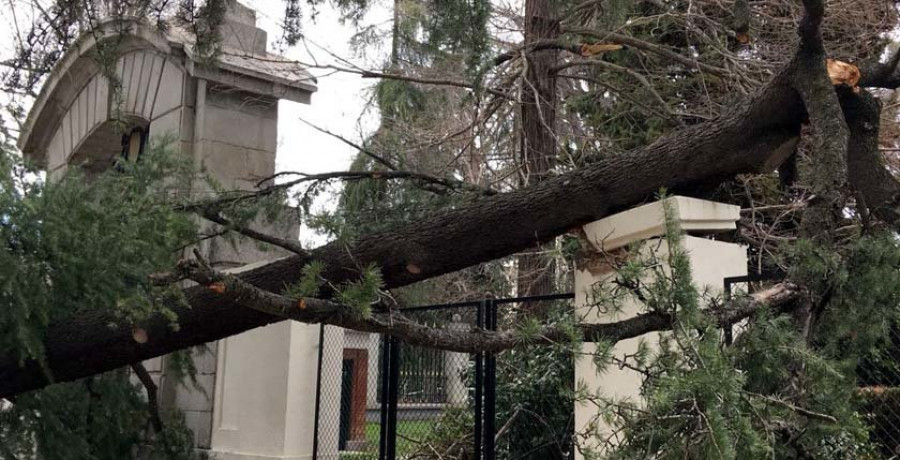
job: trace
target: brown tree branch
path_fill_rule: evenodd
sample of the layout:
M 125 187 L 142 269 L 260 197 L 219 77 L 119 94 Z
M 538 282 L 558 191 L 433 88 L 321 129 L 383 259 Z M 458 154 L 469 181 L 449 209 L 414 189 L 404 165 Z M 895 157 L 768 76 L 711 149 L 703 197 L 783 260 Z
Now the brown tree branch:
M 340 241 L 310 251 L 309 256 L 292 256 L 248 269 L 240 274 L 241 279 L 264 291 L 279 292 L 299 278 L 302 268 L 315 259 L 325 264 L 323 277 L 334 284 L 359 278 L 359 267 L 374 264 L 382 273 L 386 289 L 392 289 L 517 252 L 549 240 L 574 227 L 609 215 L 653 197 L 662 186 L 674 193 L 698 194 L 737 174 L 771 170 L 793 151 L 805 113 L 802 102 L 790 85 L 789 77 L 784 70 L 749 100 L 736 104 L 731 111 L 718 119 L 686 128 L 656 141 L 652 145 L 587 166 L 516 191 L 483 198 L 419 222 L 361 238 L 349 245 Z M 124 324 L 105 307 L 85 308 L 77 315 L 52 323 L 45 334 L 46 366 L 30 360 L 22 367 L 15 356 L 0 356 L 0 397 L 48 385 L 48 372 L 55 381 L 72 380 L 225 337 L 281 320 L 282 318 L 248 309 L 201 286 L 184 290 L 189 309 L 180 305 L 169 306 L 177 313 L 179 329 L 172 329 L 169 318 L 153 317 L 140 325 L 147 333 L 147 342 L 135 343 L 131 325 Z
M 750 28 L 750 8 L 748 0 L 734 0 L 732 12 L 732 26 L 735 33 L 736 40 L 741 44 L 745 44 L 749 42 L 750 38 L 749 32 Z
M 394 170 L 390 171 L 339 171 L 316 174 L 286 171 L 260 180 L 260 184 L 272 181 L 274 178 L 289 175 L 298 175 L 303 177 L 278 184 L 268 186 L 256 191 L 242 191 L 229 194 L 223 198 L 219 198 L 181 205 L 177 210 L 200 213 L 215 212 L 225 207 L 270 196 L 275 193 L 287 190 L 299 185 L 310 182 L 336 180 L 352 181 L 367 180 L 413 180 L 439 187 L 438 189 L 432 187 L 427 190 L 437 193 L 444 193 L 440 190 L 447 190 L 477 192 L 486 196 L 495 195 L 497 191 L 489 187 L 485 187 L 453 179 L 447 179 L 411 171 Z
M 512 99 L 511 95 L 495 88 L 487 87 L 480 87 L 473 83 L 463 81 L 447 79 L 437 79 L 404 75 L 396 73 L 383 72 L 379 72 L 367 70 L 357 71 L 349 69 L 343 69 L 344 72 L 355 73 L 359 75 L 363 78 L 369 78 L 388 79 L 422 84 L 463 88 L 473 90 L 480 89 L 494 96 L 506 99 Z
M 595 38 L 607 42 L 624 45 L 647 52 L 654 54 L 663 58 L 683 64 L 690 68 L 695 68 L 701 71 L 718 77 L 725 78 L 729 76 L 730 72 L 725 69 L 706 64 L 695 59 L 684 56 L 663 46 L 648 42 L 626 35 L 614 32 L 604 32 L 585 29 L 568 29 L 564 32 Z
M 551 325 L 544 326 L 536 336 L 525 338 L 516 330 L 487 331 L 482 329 L 436 328 L 413 321 L 403 314 L 402 309 L 391 309 L 383 313 L 372 313 L 368 318 L 350 313 L 346 307 L 332 301 L 307 297 L 295 299 L 260 289 L 233 275 L 213 270 L 201 259 L 181 263 L 179 269 L 185 277 L 206 286 L 220 296 L 229 298 L 243 307 L 305 323 L 319 323 L 367 332 L 389 334 L 411 345 L 469 353 L 487 351 L 496 352 L 529 344 L 546 345 L 564 343 L 572 339 L 567 328 Z M 781 283 L 747 296 L 735 299 L 719 307 L 704 311 L 718 327 L 729 326 L 746 318 L 763 309 L 770 309 L 778 313 L 788 311 L 802 291 L 792 283 Z M 675 319 L 672 314 L 651 312 L 613 323 L 583 324 L 579 326 L 583 340 L 592 342 L 603 341 L 616 342 L 651 332 L 671 329 Z
M 156 433 L 161 433 L 164 427 L 160 416 L 158 400 L 158 388 L 149 373 L 141 362 L 137 362 L 130 365 L 132 370 L 144 387 L 147 395 L 148 403 L 148 407 L 150 414 L 150 421 L 153 428 Z
M 900 183 L 887 168 L 883 156 L 878 148 L 879 126 L 881 108 L 877 99 L 866 90 L 858 94 L 848 91 L 841 91 L 840 96 L 842 109 L 849 128 L 850 136 L 847 155 L 848 177 L 851 188 L 861 194 L 870 213 L 895 228 L 900 228 Z
M 553 39 L 541 39 L 528 44 L 519 46 L 494 58 L 493 65 L 496 66 L 513 59 L 525 52 L 534 52 L 546 50 L 555 50 L 564 51 L 581 56 L 594 56 L 605 52 L 618 50 L 622 48 L 620 44 L 602 43 L 575 43 L 568 41 Z

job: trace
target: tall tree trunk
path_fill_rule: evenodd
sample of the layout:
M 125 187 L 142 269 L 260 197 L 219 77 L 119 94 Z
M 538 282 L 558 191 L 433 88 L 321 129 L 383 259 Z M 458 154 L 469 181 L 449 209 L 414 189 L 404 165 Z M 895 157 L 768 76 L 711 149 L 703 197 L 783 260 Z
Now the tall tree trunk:
M 529 45 L 542 40 L 552 40 L 558 38 L 560 27 L 551 0 L 526 0 L 525 13 L 526 77 L 522 87 L 522 130 L 520 152 L 520 163 L 523 167 L 522 182 L 526 186 L 543 180 L 555 165 L 557 154 L 556 123 L 556 79 L 552 69 L 556 64 L 559 52 L 554 49 L 536 51 L 528 50 Z M 553 260 L 542 255 L 543 249 L 535 242 L 535 248 L 521 255 L 518 260 L 518 294 L 522 296 L 549 294 L 555 290 Z M 538 302 L 524 306 L 526 310 L 542 315 L 546 313 Z

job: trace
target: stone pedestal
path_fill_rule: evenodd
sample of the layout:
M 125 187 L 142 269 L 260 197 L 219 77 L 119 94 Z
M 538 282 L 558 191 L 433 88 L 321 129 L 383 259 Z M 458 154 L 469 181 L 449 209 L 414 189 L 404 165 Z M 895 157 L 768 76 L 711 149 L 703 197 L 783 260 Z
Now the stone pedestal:
M 642 306 L 637 303 L 627 303 L 614 316 L 601 314 L 593 307 L 596 290 L 606 288 L 607 283 L 615 274 L 609 257 L 627 257 L 626 246 L 637 245 L 637 254 L 652 256 L 665 263 L 668 252 L 668 245 L 665 239 L 665 208 L 663 202 L 654 202 L 586 225 L 582 228 L 597 254 L 579 266 L 575 276 L 576 311 L 582 321 L 589 323 L 602 323 L 619 321 L 643 313 Z M 693 280 L 699 291 L 722 292 L 724 277 L 747 275 L 746 248 L 736 244 L 712 240 L 709 236 L 714 233 L 734 230 L 740 209 L 734 206 L 697 199 L 675 196 L 666 199 L 673 218 L 677 220 L 685 234 L 680 244 L 689 257 Z M 591 358 L 596 349 L 595 344 L 587 343 L 583 345 L 583 354 L 576 361 L 575 370 L 576 388 L 585 388 L 592 394 L 640 403 L 641 374 L 626 367 L 610 366 L 602 374 L 598 372 Z M 578 443 L 583 447 L 602 452 L 602 446 L 608 438 L 615 442 L 611 428 L 599 417 L 597 404 L 578 400 L 575 404 L 575 427 Z M 656 332 L 618 342 L 613 353 L 619 360 L 635 353 L 642 340 L 653 349 L 659 337 Z M 577 459 L 583 458 L 582 454 L 576 451 Z
M 319 343 L 319 326 L 293 322 L 281 322 L 222 340 L 219 344 L 219 356 L 211 450 L 218 460 L 311 459 L 314 433 L 317 350 Z

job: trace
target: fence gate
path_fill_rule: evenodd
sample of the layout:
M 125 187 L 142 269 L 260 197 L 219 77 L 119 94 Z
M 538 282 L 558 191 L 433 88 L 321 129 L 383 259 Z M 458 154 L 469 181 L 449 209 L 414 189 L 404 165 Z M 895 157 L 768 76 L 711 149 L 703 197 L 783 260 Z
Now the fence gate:
M 550 352 L 548 347 L 492 353 L 465 354 L 410 345 L 386 335 L 365 333 L 322 325 L 320 338 L 315 423 L 314 458 L 324 460 L 368 460 L 425 459 L 492 460 L 534 459 L 567 460 L 572 458 L 573 403 L 570 398 L 574 379 L 570 356 L 559 359 L 542 355 Z M 562 314 L 571 314 L 572 293 L 546 296 L 500 299 L 406 308 L 403 314 L 423 324 L 467 330 L 473 327 L 496 330 L 499 319 L 512 321 L 520 309 L 538 302 L 555 302 Z M 543 375 L 546 388 L 540 388 L 537 379 L 528 380 L 529 375 Z M 503 391 L 526 386 L 532 389 L 530 393 Z

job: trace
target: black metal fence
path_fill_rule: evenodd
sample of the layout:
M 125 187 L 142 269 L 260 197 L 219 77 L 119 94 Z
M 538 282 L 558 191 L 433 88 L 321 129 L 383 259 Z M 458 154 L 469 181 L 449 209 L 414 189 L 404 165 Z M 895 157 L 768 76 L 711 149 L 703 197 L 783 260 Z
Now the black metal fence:
M 331 460 L 453 459 L 458 460 L 568 460 L 574 457 L 573 357 L 554 347 L 536 347 L 470 355 L 409 345 L 391 337 L 323 326 L 319 348 L 315 422 L 314 459 Z M 900 458 L 900 327 L 891 328 L 891 340 L 857 365 L 861 414 L 871 428 L 870 437 L 885 458 Z M 571 314 L 573 293 L 547 296 L 489 300 L 404 309 L 404 314 L 421 323 L 449 328 L 509 328 L 534 302 L 556 302 L 559 314 Z M 752 292 L 757 285 L 781 277 L 777 274 L 724 278 L 725 296 L 735 291 Z M 730 328 L 726 328 L 723 338 L 727 344 L 732 340 Z
M 571 357 L 546 356 L 552 347 L 491 353 L 465 354 L 414 346 L 385 335 L 364 333 L 323 325 L 320 339 L 315 424 L 314 458 L 328 460 L 458 459 L 463 460 L 572 459 L 573 410 L 572 389 L 574 382 Z M 404 314 L 421 323 L 450 328 L 468 329 L 475 327 L 492 330 L 500 323 L 517 321 L 527 308 L 551 303 L 560 314 L 571 314 L 573 293 L 544 296 L 475 301 L 404 309 Z

